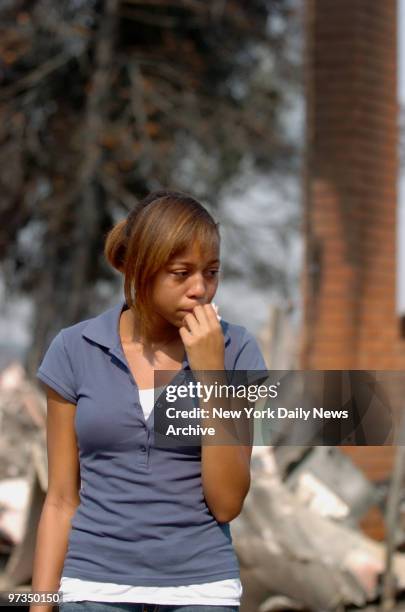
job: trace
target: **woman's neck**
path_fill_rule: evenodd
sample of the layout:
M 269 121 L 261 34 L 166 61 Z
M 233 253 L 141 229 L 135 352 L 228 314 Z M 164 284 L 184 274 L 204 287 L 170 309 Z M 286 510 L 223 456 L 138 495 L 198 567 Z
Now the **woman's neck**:
M 177 329 L 172 326 L 173 330 L 171 334 L 168 328 L 166 330 L 162 329 L 161 333 L 157 333 L 152 337 L 140 337 L 137 331 L 138 327 L 135 316 L 131 309 L 126 309 L 121 313 L 120 322 L 120 329 L 122 340 L 129 343 L 138 343 L 153 349 L 158 349 L 167 346 L 179 343 L 181 340 Z

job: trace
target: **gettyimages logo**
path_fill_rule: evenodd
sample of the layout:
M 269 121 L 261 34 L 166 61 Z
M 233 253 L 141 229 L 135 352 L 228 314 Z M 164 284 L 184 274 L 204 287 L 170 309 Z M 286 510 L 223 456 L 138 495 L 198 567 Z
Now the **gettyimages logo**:
M 390 445 L 402 442 L 398 438 L 402 399 L 405 395 L 405 375 L 399 371 L 333 370 L 312 371 L 302 370 L 278 370 L 190 371 L 184 370 L 173 377 L 172 371 L 155 371 L 155 386 L 157 390 L 153 415 L 153 432 L 155 445 L 164 446 L 196 446 L 216 444 L 291 445 Z

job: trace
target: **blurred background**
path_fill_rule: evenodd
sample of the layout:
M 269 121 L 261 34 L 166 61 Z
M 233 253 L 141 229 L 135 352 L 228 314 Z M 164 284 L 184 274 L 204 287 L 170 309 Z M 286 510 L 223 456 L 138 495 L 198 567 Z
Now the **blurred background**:
M 121 295 L 121 277 L 105 265 L 102 248 L 106 232 L 116 220 L 123 218 L 140 197 L 162 186 L 185 190 L 201 200 L 219 220 L 222 232 L 222 277 L 216 299 L 225 318 L 241 322 L 256 332 L 267 319 L 268 305 L 274 298 L 297 309 L 301 243 L 300 165 L 303 142 L 302 6 L 295 0 L 236 2 L 163 1 L 102 3 L 88 0 L 34 2 L 6 2 L 2 9 L 1 111 L 3 115 L 1 141 L 2 216 L 0 246 L 2 257 L 2 330 L 14 330 L 10 350 L 31 348 L 27 363 L 32 372 L 45 345 L 60 327 L 100 310 Z M 7 334 L 1 334 L 7 351 Z
M 0 6 L 0 363 L 1 377 L 0 500 L 18 499 L 2 526 L 5 556 L 25 539 L 30 540 L 9 565 L 7 575 L 20 584 L 29 578 L 29 548 L 41 499 L 46 487 L 46 467 L 43 455 L 45 401 L 33 378 L 47 345 L 61 328 L 104 311 L 122 296 L 122 277 L 107 266 L 102 251 L 107 230 L 152 189 L 171 188 L 188 192 L 203 202 L 220 223 L 222 268 L 216 302 L 224 319 L 245 326 L 256 335 L 270 369 L 344 369 L 403 370 L 405 365 L 405 181 L 404 176 L 405 0 L 174 0 L 3 0 Z M 387 539 L 386 501 L 395 458 L 394 446 L 343 447 L 340 454 L 355 473 L 382 494 L 365 505 L 350 526 L 377 544 Z M 292 473 L 284 456 L 282 483 Z M 316 609 L 316 604 L 301 593 L 297 599 Z M 397 533 L 398 550 L 405 539 Z

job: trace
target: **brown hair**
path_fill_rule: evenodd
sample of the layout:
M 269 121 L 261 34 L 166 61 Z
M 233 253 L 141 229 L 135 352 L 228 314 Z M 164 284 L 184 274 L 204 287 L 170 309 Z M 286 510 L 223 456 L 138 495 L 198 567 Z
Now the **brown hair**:
M 139 314 L 141 338 L 150 333 L 150 299 L 152 284 L 157 273 L 166 265 L 169 260 L 188 248 L 191 244 L 198 243 L 203 250 L 210 250 L 220 244 L 219 226 L 202 204 L 187 194 L 181 192 L 166 190 L 158 190 L 151 193 L 139 202 L 124 220 L 119 221 L 109 232 L 105 238 L 104 255 L 111 265 L 125 275 L 124 290 L 127 305 Z M 132 294 L 134 289 L 137 297 Z

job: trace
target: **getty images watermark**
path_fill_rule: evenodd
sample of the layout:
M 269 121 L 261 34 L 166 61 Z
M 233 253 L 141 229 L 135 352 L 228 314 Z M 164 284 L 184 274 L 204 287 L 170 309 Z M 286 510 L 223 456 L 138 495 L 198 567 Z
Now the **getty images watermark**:
M 215 444 L 294 445 L 381 445 L 405 444 L 399 437 L 399 427 L 405 393 L 405 375 L 400 371 L 340 370 L 247 370 L 201 371 L 183 370 L 176 374 L 171 371 L 155 371 L 155 403 L 152 415 L 154 443 L 159 446 L 189 448 Z

